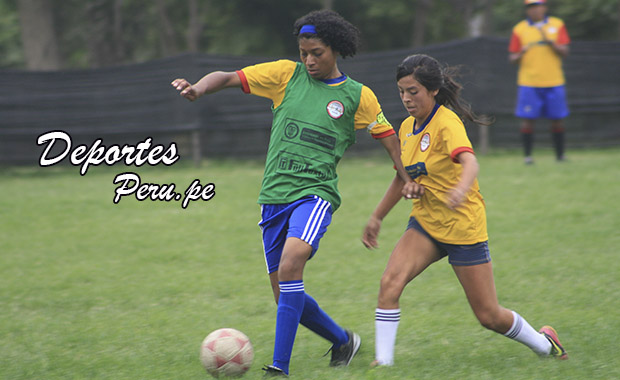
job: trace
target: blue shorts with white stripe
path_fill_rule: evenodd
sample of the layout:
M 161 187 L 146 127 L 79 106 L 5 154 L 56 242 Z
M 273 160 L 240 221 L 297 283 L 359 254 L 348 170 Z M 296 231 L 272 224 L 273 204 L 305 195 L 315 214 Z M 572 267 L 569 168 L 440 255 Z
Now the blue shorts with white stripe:
M 318 249 L 319 242 L 331 222 L 332 210 L 330 203 L 315 195 L 302 198 L 289 204 L 267 204 L 261 205 L 261 220 L 259 224 L 262 231 L 264 251 L 268 274 L 278 270 L 280 260 L 285 241 L 290 237 L 297 237 L 312 246 L 312 252 L 309 258 L 312 258 Z

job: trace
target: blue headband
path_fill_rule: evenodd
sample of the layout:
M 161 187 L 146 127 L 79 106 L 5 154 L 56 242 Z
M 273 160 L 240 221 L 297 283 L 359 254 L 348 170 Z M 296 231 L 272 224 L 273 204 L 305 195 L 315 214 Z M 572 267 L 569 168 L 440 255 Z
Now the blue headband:
M 303 25 L 300 30 L 299 33 L 300 34 L 306 33 L 313 34 L 317 34 L 316 29 L 314 25 Z

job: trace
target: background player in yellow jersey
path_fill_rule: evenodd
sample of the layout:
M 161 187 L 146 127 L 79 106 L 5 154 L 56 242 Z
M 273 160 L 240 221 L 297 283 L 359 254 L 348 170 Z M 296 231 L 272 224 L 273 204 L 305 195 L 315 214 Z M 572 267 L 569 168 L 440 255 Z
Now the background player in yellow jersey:
M 263 180 L 258 201 L 261 205 L 261 226 L 265 259 L 273 293 L 278 306 L 273 361 L 264 368 L 266 376 L 287 376 L 296 333 L 299 323 L 332 343 L 330 366 L 347 366 L 362 344 L 359 335 L 343 328 L 330 318 L 304 289 L 303 274 L 306 263 L 318 250 L 319 242 L 331 221 L 331 215 L 339 207 L 341 201 L 337 186 L 336 167 L 344 152 L 355 140 L 355 130 L 367 129 L 387 150 L 409 192 L 418 186 L 410 179 L 401 162 L 398 139 L 392 127 L 385 118 L 374 94 L 369 88 L 353 80 L 338 69 L 337 58 L 356 54 L 360 31 L 333 11 L 315 11 L 297 20 L 293 29 L 299 45 L 300 62 L 285 60 L 254 65 L 235 72 L 214 72 L 208 74 L 194 84 L 180 78 L 171 82 L 181 95 L 192 101 L 206 93 L 212 93 L 228 87 L 241 88 L 244 92 L 272 99 L 273 121 Z
M 422 187 L 412 190 L 410 195 L 415 198 L 407 229 L 393 250 L 381 280 L 375 319 L 376 329 L 376 356 L 373 365 L 392 365 L 395 340 L 400 317 L 399 299 L 406 285 L 430 265 L 446 256 L 461 284 L 474 314 L 483 326 L 525 344 L 541 356 L 567 357 L 553 328 L 545 325 L 538 333 L 517 313 L 499 305 L 496 294 L 488 245 L 485 207 L 477 179 L 479 166 L 460 116 L 484 125 L 488 120 L 475 115 L 460 97 L 461 86 L 451 78 L 455 71 L 448 67 L 442 67 L 434 58 L 424 55 L 413 55 L 404 59 L 397 69 L 397 82 L 402 102 L 410 116 L 402 123 L 399 133 L 401 144 L 401 157 L 409 176 Z M 366 248 L 376 247 L 382 220 L 400 199 L 403 182 L 397 175 L 368 221 L 361 238 Z
M 534 120 L 543 117 L 551 120 L 551 132 L 557 161 L 564 161 L 565 133 L 563 119 L 569 114 L 564 87 L 565 81 L 562 65 L 562 59 L 568 55 L 570 39 L 563 21 L 556 17 L 547 16 L 546 0 L 525 0 L 527 19 L 520 22 L 513 29 L 509 47 L 509 61 L 519 64 L 518 78 L 517 82 L 519 89 L 515 115 L 522 118 L 521 133 L 526 164 L 533 164 L 532 151 L 534 139 Z

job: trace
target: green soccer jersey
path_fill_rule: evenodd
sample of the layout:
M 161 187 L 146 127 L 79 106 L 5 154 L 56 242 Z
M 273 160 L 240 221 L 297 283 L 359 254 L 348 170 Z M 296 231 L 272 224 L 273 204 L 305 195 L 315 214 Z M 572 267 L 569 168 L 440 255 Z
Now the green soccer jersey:
M 340 206 L 341 198 L 337 188 L 338 178 L 336 167 L 346 149 L 355 142 L 354 116 L 359 105 L 362 85 L 350 79 L 337 86 L 331 86 L 310 76 L 301 63 L 297 63 L 293 75 L 286 84 L 284 96 L 279 106 L 273 109 L 273 121 L 263 180 L 258 203 L 263 204 L 280 204 L 293 202 L 305 196 L 317 195 L 331 203 L 333 212 Z
M 380 139 L 396 133 L 384 116 L 375 95 L 369 88 L 349 78 L 336 84 L 313 79 L 307 72 L 302 63 L 288 60 L 281 60 L 250 66 L 238 71 L 243 91 L 273 100 L 273 122 L 263 181 L 258 202 L 262 204 L 281 204 L 293 202 L 305 196 L 316 195 L 330 202 L 334 211 L 339 207 L 341 200 L 337 187 L 338 178 L 336 167 L 344 152 L 355 140 L 355 130 L 366 128 L 373 138 Z

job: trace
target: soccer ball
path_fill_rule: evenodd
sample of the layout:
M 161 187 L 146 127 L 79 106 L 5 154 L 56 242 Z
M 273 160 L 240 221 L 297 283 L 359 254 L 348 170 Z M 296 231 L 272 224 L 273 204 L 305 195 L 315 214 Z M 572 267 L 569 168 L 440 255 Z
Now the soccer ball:
M 249 339 L 246 335 L 236 329 L 228 328 L 222 328 L 212 332 L 206 336 L 202 343 L 200 353 L 200 359 L 207 372 L 216 378 L 220 376 L 236 377 L 240 377 L 250 368 L 254 355 L 253 348 Z

